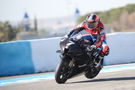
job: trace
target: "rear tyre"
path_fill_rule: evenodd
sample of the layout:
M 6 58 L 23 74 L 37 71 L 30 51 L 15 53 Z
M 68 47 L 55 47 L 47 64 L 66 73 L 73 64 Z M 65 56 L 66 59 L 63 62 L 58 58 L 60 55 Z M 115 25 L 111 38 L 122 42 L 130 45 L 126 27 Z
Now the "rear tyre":
M 99 73 L 103 66 L 103 59 L 101 62 L 101 65 L 97 68 L 94 67 L 89 70 L 85 75 L 86 78 L 91 79 L 97 76 Z
M 91 79 L 97 76 L 101 69 L 97 70 L 96 71 L 96 67 L 95 70 L 93 69 L 87 72 L 85 75 L 86 78 Z

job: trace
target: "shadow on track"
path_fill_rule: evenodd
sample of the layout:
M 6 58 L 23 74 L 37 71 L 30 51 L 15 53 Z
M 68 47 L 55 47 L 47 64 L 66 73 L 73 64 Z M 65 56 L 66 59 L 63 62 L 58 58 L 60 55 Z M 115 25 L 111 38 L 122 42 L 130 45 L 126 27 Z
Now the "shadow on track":
M 77 83 L 81 83 L 94 82 L 99 82 L 112 81 L 122 81 L 131 80 L 135 80 L 135 77 L 119 77 L 115 78 L 106 78 L 100 79 L 96 79 L 92 80 L 94 79 L 82 81 L 72 82 L 65 83 L 68 84 Z

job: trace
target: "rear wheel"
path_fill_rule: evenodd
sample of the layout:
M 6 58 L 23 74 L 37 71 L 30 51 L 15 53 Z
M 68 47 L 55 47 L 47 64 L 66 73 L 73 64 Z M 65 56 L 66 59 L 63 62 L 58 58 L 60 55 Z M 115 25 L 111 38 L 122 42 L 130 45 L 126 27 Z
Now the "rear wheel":
M 66 82 L 68 78 L 67 75 L 68 77 L 68 69 L 69 61 L 63 60 L 62 59 L 59 65 L 58 64 L 55 74 L 55 79 L 58 84 L 62 84 Z
M 94 68 L 92 69 L 85 74 L 85 77 L 89 79 L 91 79 L 97 76 L 101 69 L 97 70 L 95 69 L 97 68 Z
M 103 59 L 100 63 L 102 64 L 100 66 L 96 68 L 96 67 L 91 68 L 85 75 L 86 78 L 91 79 L 97 76 L 102 68 L 103 66 Z

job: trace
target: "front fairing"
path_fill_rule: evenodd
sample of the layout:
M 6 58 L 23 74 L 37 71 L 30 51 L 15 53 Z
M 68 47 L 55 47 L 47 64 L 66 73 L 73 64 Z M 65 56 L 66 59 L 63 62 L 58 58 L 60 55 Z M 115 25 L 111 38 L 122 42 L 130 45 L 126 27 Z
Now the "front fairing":
M 74 45 L 74 49 L 77 45 L 77 43 L 76 42 L 82 39 L 83 40 L 85 41 L 83 42 L 88 42 L 90 45 L 94 43 L 95 42 L 95 38 L 85 30 L 80 30 L 82 31 L 77 32 L 79 31 L 74 31 L 70 36 L 66 35 L 61 39 L 60 43 L 60 47 L 62 52 L 66 52 L 64 51 L 70 47 L 68 46 L 72 46 L 73 47 Z

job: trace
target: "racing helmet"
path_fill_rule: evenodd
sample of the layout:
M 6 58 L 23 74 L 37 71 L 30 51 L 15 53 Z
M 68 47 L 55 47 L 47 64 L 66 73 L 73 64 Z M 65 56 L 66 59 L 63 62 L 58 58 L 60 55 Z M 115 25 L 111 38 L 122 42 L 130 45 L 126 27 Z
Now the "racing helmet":
M 87 16 L 86 19 L 86 26 L 91 29 L 96 27 L 97 26 L 99 21 L 100 21 L 100 18 L 95 14 L 91 14 Z

